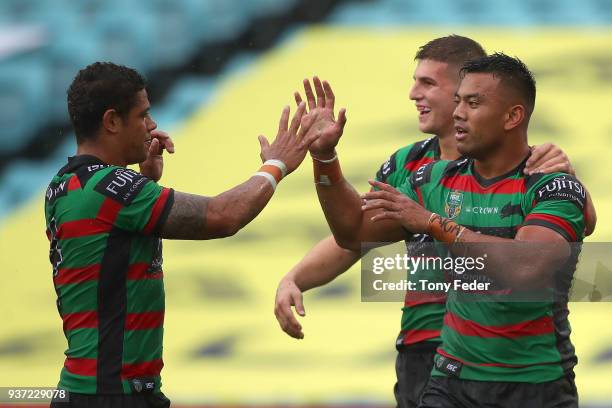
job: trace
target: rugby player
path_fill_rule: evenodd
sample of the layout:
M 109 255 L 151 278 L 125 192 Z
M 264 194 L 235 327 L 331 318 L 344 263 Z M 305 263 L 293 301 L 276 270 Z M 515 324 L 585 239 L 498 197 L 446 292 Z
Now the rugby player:
M 110 63 L 97 62 L 79 71 L 68 91 L 68 108 L 77 139 L 77 151 L 52 179 L 46 193 L 45 214 L 57 304 L 68 346 L 58 388 L 69 392 L 69 403 L 54 401 L 51 406 L 90 407 L 167 407 L 170 403 L 161 391 L 162 348 L 164 309 L 162 238 L 200 240 L 231 236 L 255 218 L 272 197 L 277 183 L 298 167 L 317 134 L 305 136 L 317 113 L 305 115 L 305 103 L 299 106 L 289 126 L 290 107 L 283 109 L 276 138 L 271 145 L 263 135 L 259 137 L 263 166 L 243 183 L 212 198 L 175 191 L 157 184 L 163 169 L 163 150 L 174 152 L 174 146 L 167 134 L 156 130 L 157 125 L 152 117 L 144 79 L 135 70 Z M 141 174 L 125 166 L 141 162 Z
M 451 35 L 435 39 L 420 47 L 415 57 L 417 65 L 414 75 L 415 82 L 410 91 L 410 99 L 415 101 L 418 113 L 420 131 L 435 136 L 403 147 L 394 153 L 380 168 L 376 175 L 376 180 L 398 187 L 417 169 L 424 164 L 438 160 L 454 160 L 461 156 L 456 148 L 455 131 L 452 113 L 455 107 L 453 97 L 459 82 L 459 70 L 465 61 L 487 55 L 482 47 L 472 39 L 456 35 Z M 432 297 L 416 301 L 407 296 L 402 310 L 401 329 L 396 341 L 397 356 L 396 361 L 396 381 L 394 393 L 399 407 L 416 407 L 420 393 L 430 376 L 445 311 L 444 297 Z M 361 252 L 342 249 L 336 243 L 332 235 L 320 242 L 293 268 L 280 281 L 277 291 L 275 305 L 275 314 L 282 329 L 292 337 L 303 338 L 302 328 L 290 308 L 294 305 L 298 315 L 305 316 L 301 292 L 326 284 L 351 267 L 361 257 Z M 535 146 L 525 168 L 526 173 L 537 171 L 547 173 L 555 171 L 573 172 L 567 156 L 556 146 L 549 144 Z M 327 102 L 326 108 L 333 110 L 333 93 L 327 83 L 328 99 L 317 78 L 313 81 L 320 97 L 316 101 L 309 81 L 305 81 L 304 85 L 310 109 L 316 109 Z M 416 234 L 406 239 L 412 245 L 417 242 L 431 242 L 432 238 L 424 234 Z M 301 96 L 296 92 L 296 102 L 301 102 Z M 592 227 L 595 217 L 590 217 Z
M 363 242 L 389 242 L 405 239 L 407 232 L 426 233 L 439 242 L 448 243 L 453 251 L 456 243 L 522 244 L 519 257 L 511 245 L 491 252 L 479 279 L 492 282 L 500 288 L 515 290 L 548 287 L 562 264 L 575 262 L 573 247 L 569 243 L 583 240 L 585 226 L 586 190 L 576 178 L 564 172 L 525 174 L 525 165 L 531 153 L 527 137 L 528 123 L 535 106 L 536 87 L 532 74 L 520 60 L 498 53 L 467 62 L 461 70 L 462 78 L 455 96 L 456 108 L 453 115 L 458 152 L 467 158 L 429 163 L 417 170 L 399 190 L 378 181 L 370 181 L 378 189 L 360 196 L 343 177 L 335 150 L 339 138 L 326 134 L 312 146 L 317 194 L 326 218 L 337 242 L 344 248 L 358 250 Z M 433 374 L 421 397 L 420 407 L 492 406 L 509 407 L 538 407 L 577 406 L 578 400 L 573 371 L 577 360 L 569 336 L 567 297 L 571 276 L 563 275 L 562 297 L 552 302 L 507 302 L 499 300 L 461 302 L 461 290 L 450 290 Z M 484 214 L 461 210 L 476 207 L 499 208 L 496 212 Z M 462 246 L 463 255 L 475 250 Z M 542 244 L 548 244 L 548 251 L 541 251 Z

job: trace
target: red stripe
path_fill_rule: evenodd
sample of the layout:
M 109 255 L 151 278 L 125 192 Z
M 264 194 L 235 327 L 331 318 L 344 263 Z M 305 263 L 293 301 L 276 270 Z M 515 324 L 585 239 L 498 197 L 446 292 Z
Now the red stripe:
M 122 204 L 112 199 L 107 197 L 104 201 L 99 210 L 96 218 L 112 226 L 115 222 L 119 211 L 123 208 Z
M 407 330 L 402 333 L 404 333 L 403 340 L 403 344 L 408 345 L 415 344 L 424 341 L 436 338 L 440 336 L 440 330 L 420 330 L 414 329 L 416 330 Z
M 454 189 L 466 192 L 473 192 L 483 194 L 504 194 L 523 193 L 526 191 L 524 178 L 514 179 L 503 179 L 487 187 L 481 186 L 473 176 L 457 174 L 450 177 L 444 177 L 441 182 L 443 186 L 449 189 Z
M 96 376 L 97 370 L 97 360 L 92 358 L 77 358 L 67 357 L 65 361 L 64 366 L 70 373 L 83 376 Z
M 425 304 L 446 304 L 446 294 L 443 292 L 416 291 L 407 291 L 405 296 L 404 305 L 408 307 L 413 307 Z
M 162 359 L 159 359 L 146 362 L 129 364 L 123 364 L 121 375 L 122 378 L 131 378 L 143 376 L 157 376 L 159 375 L 164 365 Z
M 57 237 L 60 239 L 65 239 L 93 235 L 110 232 L 112 228 L 112 224 L 108 224 L 96 219 L 80 219 L 82 220 L 69 221 L 61 224 L 58 230 Z
M 410 171 L 411 172 L 413 172 L 418 169 L 424 165 L 432 162 L 435 161 L 433 158 L 427 157 L 422 157 L 421 159 L 415 160 L 412 161 L 405 164 L 404 168 Z
M 98 328 L 98 317 L 97 312 L 93 311 L 89 311 L 87 312 L 80 312 L 64 314 L 62 317 L 63 321 L 63 327 L 64 331 L 66 331 L 84 328 Z
M 94 280 L 99 279 L 100 264 L 94 264 L 85 267 L 75 268 L 60 268 L 58 274 L 54 279 L 54 283 L 57 285 L 71 284 Z
M 577 236 L 573 229 L 567 220 L 560 217 L 548 214 L 536 213 L 532 213 L 527 216 L 524 221 L 524 225 L 528 220 L 538 219 L 552 223 L 560 227 L 571 237 L 572 241 L 577 241 Z
M 544 316 L 538 319 L 512 324 L 497 326 L 484 326 L 472 321 L 465 320 L 451 312 L 446 312 L 444 320 L 445 325 L 464 336 L 475 336 L 483 338 L 495 338 L 499 337 L 510 338 L 517 338 L 527 336 L 532 336 L 550 334 L 554 332 L 554 324 L 550 316 Z
M 152 233 L 155 228 L 165 206 L 169 196 L 170 189 L 166 188 L 163 188 L 161 193 L 157 201 L 154 205 L 150 218 L 147 224 L 144 229 L 144 233 L 148 234 Z
M 130 265 L 128 270 L 127 277 L 128 280 L 156 279 L 160 279 L 163 277 L 163 273 L 161 270 L 152 273 L 147 271 L 150 265 L 147 263 L 137 263 Z
M 68 186 L 68 191 L 76 190 L 81 188 L 81 186 L 79 178 L 75 175 L 74 176 L 70 178 Z
M 152 329 L 161 327 L 163 325 L 164 317 L 164 311 L 159 311 L 155 312 L 131 313 L 126 314 L 126 321 L 125 326 L 126 330 L 133 330 Z
M 422 206 L 424 206 L 424 203 L 422 195 L 420 188 L 417 187 L 416 189 L 416 193 L 418 198 L 419 204 Z

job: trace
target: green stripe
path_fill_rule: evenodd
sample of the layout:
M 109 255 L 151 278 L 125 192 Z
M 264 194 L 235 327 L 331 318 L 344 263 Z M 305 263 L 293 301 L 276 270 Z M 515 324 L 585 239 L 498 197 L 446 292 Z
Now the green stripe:
M 443 318 L 445 311 L 445 304 L 425 304 L 414 307 L 403 306 L 402 311 L 403 311 L 401 325 L 402 330 L 441 330 L 443 325 Z
M 97 358 L 98 354 L 97 348 L 98 344 L 98 330 L 95 328 L 85 328 L 81 329 L 77 329 L 66 332 L 66 336 L 68 341 L 69 347 L 65 354 L 75 358 Z
M 163 311 L 165 306 L 164 298 L 165 296 L 163 283 L 163 279 L 144 279 L 135 281 L 131 280 L 127 281 L 127 309 L 128 313 L 137 313 L 151 311 Z
M 527 302 L 495 302 L 491 300 L 492 296 L 485 295 L 460 293 L 450 290 L 448 297 L 447 305 L 448 310 L 465 320 L 469 320 L 481 325 L 490 326 L 499 326 L 524 322 L 539 319 L 545 316 L 552 316 L 551 303 Z
M 130 264 L 143 262 L 150 263 L 154 252 L 158 244 L 158 237 L 140 235 L 133 238 L 132 243 L 129 260 Z
M 71 268 L 82 267 L 102 262 L 104 251 L 109 233 L 98 234 L 98 235 L 64 239 L 59 242 L 62 249 L 63 260 L 59 268 Z
M 84 219 L 91 219 L 96 217 L 105 198 L 104 196 L 98 193 L 94 194 L 85 192 L 81 189 L 77 189 L 75 190 L 69 191 L 67 195 L 59 198 L 54 204 L 55 208 L 55 214 L 60 215 L 59 219 L 61 223 Z
M 82 283 L 59 285 L 60 293 L 61 307 L 62 313 L 70 313 L 90 311 L 97 311 L 97 301 L 98 281 L 87 281 Z
M 125 331 L 124 340 L 123 363 L 131 364 L 130 363 L 144 362 L 162 358 L 163 328 L 158 328 L 154 329 L 134 330 Z
M 559 363 L 561 358 L 556 346 L 556 339 L 554 333 L 535 336 L 527 336 L 516 338 L 496 337 L 486 338 L 475 336 L 463 336 L 448 326 L 444 326 L 441 333 L 444 343 L 443 349 L 460 360 L 475 363 L 501 363 L 511 365 L 523 365 L 547 363 Z

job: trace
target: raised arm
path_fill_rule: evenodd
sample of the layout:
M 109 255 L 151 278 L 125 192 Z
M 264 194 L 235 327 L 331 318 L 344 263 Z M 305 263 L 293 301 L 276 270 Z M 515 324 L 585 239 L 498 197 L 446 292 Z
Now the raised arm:
M 176 192 L 173 205 L 161 230 L 161 238 L 196 240 L 219 238 L 233 235 L 256 217 L 263 209 L 271 198 L 277 183 L 286 174 L 293 172 L 303 160 L 310 145 L 319 135 L 315 133 L 307 134 L 316 117 L 316 113 L 305 115 L 305 104 L 301 104 L 288 127 L 289 107 L 285 107 L 281 116 L 278 133 L 274 142 L 270 145 L 264 136 L 259 136 L 261 155 L 264 165 L 257 173 L 241 184 L 225 192 L 213 197 L 208 197 L 185 193 Z
M 318 77 L 313 77 L 315 93 L 313 93 L 309 80 L 304 79 L 304 86 L 310 112 L 318 113 L 317 118 L 310 131 L 320 133 L 320 137 L 311 145 L 309 150 L 313 159 L 316 189 L 323 212 L 333 235 L 339 246 L 356 251 L 360 251 L 362 242 L 391 242 L 403 239 L 406 235 L 398 223 L 391 221 L 376 223 L 370 221 L 372 214 L 364 213 L 361 208 L 362 201 L 358 193 L 353 187 L 343 176 L 335 149 L 343 132 L 344 126 L 346 122 L 345 109 L 340 109 L 337 121 L 334 117 L 335 96 L 330 85 L 327 81 L 321 82 Z M 300 95 L 296 93 L 296 99 L 300 99 Z

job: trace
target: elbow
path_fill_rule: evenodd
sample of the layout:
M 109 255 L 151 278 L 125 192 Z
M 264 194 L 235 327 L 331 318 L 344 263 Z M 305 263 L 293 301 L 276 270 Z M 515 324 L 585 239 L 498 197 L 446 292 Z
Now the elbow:
M 230 237 L 236 234 L 242 227 L 238 219 L 229 215 L 208 213 L 206 225 L 203 232 L 206 237 L 203 239 L 214 239 Z
M 357 241 L 353 239 L 348 239 L 340 237 L 334 236 L 337 245 L 341 248 L 347 250 L 359 252 L 361 251 L 361 242 Z
M 510 274 L 511 278 L 507 284 L 511 287 L 517 290 L 530 290 L 546 288 L 551 286 L 554 282 L 551 281 L 554 275 L 550 271 L 557 271 L 564 266 L 560 263 L 552 261 L 547 263 L 535 262 L 529 263 L 523 262 L 514 269 L 514 273 Z
M 242 227 L 238 221 L 231 219 L 227 219 L 222 222 L 219 229 L 219 238 L 222 238 L 234 236 Z
M 594 232 L 597 222 L 597 216 L 594 211 L 593 212 L 588 214 L 587 222 L 585 228 L 585 236 L 590 236 Z

